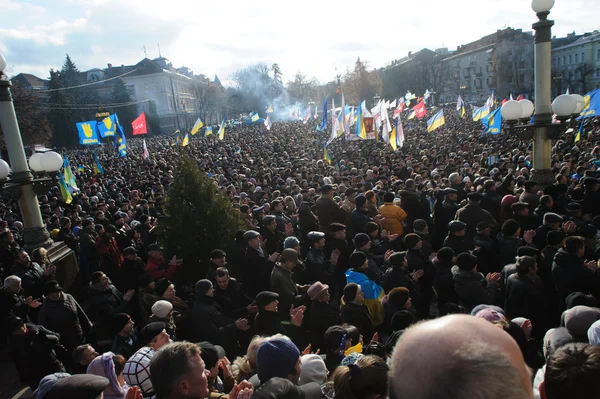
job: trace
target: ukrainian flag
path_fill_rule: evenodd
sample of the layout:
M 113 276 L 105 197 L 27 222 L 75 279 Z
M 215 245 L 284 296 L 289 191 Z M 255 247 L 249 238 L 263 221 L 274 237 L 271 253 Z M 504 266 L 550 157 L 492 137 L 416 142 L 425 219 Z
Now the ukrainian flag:
M 414 118 L 415 116 L 415 112 L 416 111 L 412 110 L 407 118 L 409 120 Z
M 394 127 L 390 133 L 389 139 L 389 143 L 395 152 L 397 149 L 397 119 Z
M 326 147 L 324 147 L 324 152 L 323 157 L 324 161 L 331 165 L 332 162 L 330 157 L 326 149 Z
M 184 147 L 188 145 L 189 145 L 189 137 L 187 133 L 186 134 L 182 142 L 182 146 Z
M 96 153 L 94 150 L 93 155 L 94 163 L 93 165 L 94 175 L 103 174 L 104 174 L 104 172 L 103 168 L 100 163 Z
M 212 133 L 212 126 L 209 126 L 206 128 L 205 135 L 206 136 L 212 135 L 213 131 Z
M 191 131 L 191 135 L 195 135 L 204 125 L 200 118 L 198 118 L 193 127 Z
M 432 132 L 438 128 L 439 127 L 445 124 L 445 119 L 443 111 L 443 109 L 441 109 L 441 110 L 431 117 L 427 122 L 427 132 Z
M 274 112 L 273 106 L 271 105 L 269 105 L 266 111 L 267 113 L 271 113 Z
M 490 109 L 488 105 L 489 104 L 486 104 L 480 108 L 475 109 L 473 112 L 473 121 L 479 121 L 490 113 Z
M 355 134 L 362 139 L 366 139 L 367 138 L 364 124 L 363 113 L 363 107 L 365 107 L 365 101 L 363 101 L 359 106 L 357 110 L 357 116 L 356 123 Z
M 225 117 L 222 122 L 218 133 L 219 139 L 219 140 L 223 140 L 224 139 L 225 127 L 225 119 L 226 121 Z
M 76 180 L 71 168 L 67 155 L 66 157 L 65 155 L 63 165 L 65 181 L 72 189 L 74 189 L 78 190 L 78 188 L 76 184 Z
M 70 192 L 69 191 L 62 173 L 59 173 L 58 176 L 59 189 L 60 189 L 63 199 L 66 204 L 70 204 L 71 203 L 73 199 Z

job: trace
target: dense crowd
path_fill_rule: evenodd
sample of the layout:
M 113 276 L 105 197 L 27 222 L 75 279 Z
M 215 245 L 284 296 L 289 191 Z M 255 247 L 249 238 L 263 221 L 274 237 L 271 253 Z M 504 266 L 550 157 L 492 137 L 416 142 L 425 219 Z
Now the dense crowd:
M 321 159 L 329 133 L 313 131 L 314 123 L 276 122 L 268 133 L 261 124 L 226 128 L 225 138 L 192 136 L 188 146 L 172 145 L 168 137 L 146 137 L 149 159 L 142 159 L 142 139 L 129 139 L 129 154 L 121 159 L 109 146 L 95 150 L 105 173 L 95 174 L 91 152 L 81 148 L 62 151 L 69 157 L 79 189 L 67 205 L 56 187 L 37 199 L 49 233 L 77 253 L 82 289 L 67 293 L 56 280 L 57 271 L 42 247 L 29 253 L 23 249 L 23 225 L 16 202 L 6 199 L 0 204 L 0 262 L 3 284 L 0 293 L 1 338 L 10 350 L 20 376 L 38 398 L 213 398 L 508 398 L 561 398 L 592 397 L 600 394 L 600 242 L 600 173 L 599 120 L 587 119 L 581 140 L 574 142 L 576 131 L 564 134 L 551 146 L 555 183 L 544 188 L 531 179 L 532 145 L 512 135 L 482 136 L 480 126 L 447 109 L 445 126 L 427 134 L 425 120 L 403 119 L 405 142 L 395 153 L 383 140 L 333 141 L 327 148 L 331 163 Z M 180 273 L 198 260 L 181 259 L 161 247 L 159 231 L 179 155 L 189 154 L 229 200 L 246 228 L 231 238 L 233 251 L 213 248 L 205 277 L 190 285 Z

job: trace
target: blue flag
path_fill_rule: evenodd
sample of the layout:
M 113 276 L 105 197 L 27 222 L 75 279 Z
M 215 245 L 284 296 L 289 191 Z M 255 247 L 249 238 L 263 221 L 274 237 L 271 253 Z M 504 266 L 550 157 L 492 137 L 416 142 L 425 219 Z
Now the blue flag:
M 501 108 L 497 108 L 497 109 L 493 111 L 483 118 L 482 117 L 481 121 L 484 126 L 484 130 L 481 134 L 489 134 L 493 135 L 500 134 L 501 131 L 502 119 L 500 112 L 499 112 Z
M 584 96 L 584 106 L 580 115 L 584 118 L 591 117 L 600 116 L 600 89 L 597 89 L 588 93 Z
M 128 148 L 124 132 L 119 122 L 116 114 L 114 114 L 110 117 L 114 117 L 113 122 L 114 120 L 115 126 L 114 145 L 118 152 L 120 157 L 126 156 L 128 152 Z
M 100 122 L 97 123 L 97 127 L 99 134 L 102 138 L 115 136 L 116 127 L 115 118 L 115 113 L 105 118 Z
M 97 121 L 88 121 L 86 122 L 77 123 L 76 125 L 79 135 L 79 140 L 81 145 L 92 145 L 99 144 L 99 141 L 97 131 Z
M 321 123 L 319 127 L 320 132 L 321 131 L 324 131 L 327 127 L 327 100 L 326 97 L 323 106 L 323 114 Z

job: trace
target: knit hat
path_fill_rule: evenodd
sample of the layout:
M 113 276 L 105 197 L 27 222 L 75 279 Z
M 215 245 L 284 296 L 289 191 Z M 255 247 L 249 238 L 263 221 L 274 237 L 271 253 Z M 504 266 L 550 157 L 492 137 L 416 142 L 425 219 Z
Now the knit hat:
M 462 252 L 464 253 L 459 254 L 456 259 L 456 263 L 459 268 L 464 271 L 470 271 L 474 269 L 477 264 L 477 257 L 466 252 Z
M 280 377 L 284 378 L 295 372 L 297 363 L 300 357 L 300 352 L 296 346 L 291 340 L 280 338 L 275 338 L 265 342 L 258 348 L 256 363 L 258 376 L 261 382 L 265 382 L 274 377 Z
M 355 364 L 358 360 L 364 356 L 362 353 L 357 352 L 353 352 L 344 357 L 341 362 L 340 365 L 344 366 L 348 366 L 352 364 Z
M 558 231 L 552 230 L 547 233 L 547 245 L 558 246 L 565 238 L 566 237 L 566 233 L 562 231 Z
M 5 324 L 6 328 L 6 332 L 10 335 L 18 328 L 20 328 L 24 323 L 25 325 L 25 321 L 19 317 L 14 315 L 10 315 L 6 320 Z
M 484 304 L 480 304 L 473 308 L 470 314 L 474 316 L 482 310 L 487 308 L 495 310 L 498 313 L 504 316 L 505 316 L 505 313 L 503 309 L 499 307 L 494 305 Z
M 407 328 L 415 322 L 415 318 L 411 312 L 406 310 L 397 311 L 393 316 L 391 320 L 391 325 L 392 331 L 398 331 L 403 330 Z
M 300 377 L 297 385 L 302 385 L 306 384 L 310 382 L 315 382 L 321 384 L 324 382 L 327 376 L 327 369 L 324 361 L 320 355 L 314 354 L 309 354 L 301 356 L 301 363 L 302 365 Z
M 365 232 L 366 234 L 370 234 L 374 232 L 379 230 L 379 227 L 377 223 L 373 222 L 368 222 L 365 227 Z
M 570 309 L 576 306 L 581 305 L 590 307 L 595 308 L 599 307 L 600 304 L 597 299 L 592 296 L 589 296 L 581 292 L 573 292 L 567 296 L 565 301 L 566 309 Z
M 212 282 L 210 280 L 206 279 L 202 279 L 197 282 L 195 286 L 196 294 L 198 296 L 204 296 L 212 286 Z
M 421 238 L 418 234 L 412 233 L 410 233 L 405 236 L 404 240 L 405 246 L 406 244 L 407 249 L 412 249 L 417 245 L 420 240 L 421 242 Z
M 506 221 L 505 221 L 503 225 L 502 226 L 502 233 L 506 236 L 511 236 L 515 234 L 520 227 L 517 221 L 513 220 L 514 219 L 510 219 Z
M 549 212 L 544 214 L 543 219 L 543 224 L 547 224 L 560 223 L 563 221 L 562 217 L 555 213 Z
M 156 293 L 158 297 L 163 297 L 162 296 L 172 283 L 172 282 L 165 278 L 160 278 L 155 284 L 155 293 Z
M 367 199 L 363 194 L 356 196 L 354 201 L 357 209 L 362 207 L 367 201 Z
M 574 342 L 573 336 L 569 333 L 567 329 L 563 327 L 558 328 L 554 328 L 547 331 L 543 339 L 543 352 L 546 359 L 552 356 L 555 351 L 566 344 Z
M 449 247 L 443 247 L 437 251 L 437 256 L 438 260 L 441 260 L 449 262 L 452 260 L 455 255 L 453 249 Z
M 475 315 L 475 316 L 479 318 L 482 318 L 490 322 L 501 320 L 505 320 L 505 316 L 499 313 L 495 310 L 490 308 L 486 308 L 481 310 Z
M 46 282 L 43 287 L 43 292 L 44 296 L 46 296 L 52 293 L 57 292 L 63 291 L 62 286 L 61 288 L 59 284 L 56 280 L 52 280 L 47 282 Z
M 367 256 L 364 253 L 360 251 L 356 251 L 351 254 L 351 255 L 349 259 L 349 266 L 352 268 L 358 268 L 362 267 L 367 260 Z
M 366 245 L 366 244 L 370 242 L 370 238 L 367 234 L 363 233 L 358 233 L 354 238 L 354 244 L 355 248 L 359 249 Z
M 209 370 L 216 366 L 219 360 L 225 357 L 226 355 L 224 348 L 218 345 L 214 345 L 207 341 L 205 341 L 195 344 L 201 349 L 201 357 L 205 364 L 205 369 Z
M 128 324 L 131 319 L 131 318 L 128 314 L 124 313 L 119 313 L 114 315 L 112 319 L 110 324 L 112 332 L 112 335 L 116 335 Z
M 405 287 L 394 287 L 388 294 L 388 302 L 396 308 L 401 309 L 406 303 L 410 297 L 410 291 Z
M 600 320 L 600 309 L 578 305 L 564 312 L 563 316 L 564 318 L 564 325 L 572 336 L 576 339 L 580 339 L 583 337 L 587 337 L 587 332 L 589 328 L 595 321 Z
M 149 343 L 166 328 L 166 324 L 162 322 L 153 322 L 146 325 L 140 332 L 138 337 L 139 341 L 142 345 L 146 345 Z
M 389 262 L 392 267 L 401 267 L 404 262 L 406 258 L 406 252 L 402 251 L 404 252 L 394 252 L 389 258 Z
M 171 311 L 173 309 L 173 305 L 169 302 L 165 300 L 159 300 L 153 304 L 151 308 L 152 314 L 161 319 L 165 319 Z

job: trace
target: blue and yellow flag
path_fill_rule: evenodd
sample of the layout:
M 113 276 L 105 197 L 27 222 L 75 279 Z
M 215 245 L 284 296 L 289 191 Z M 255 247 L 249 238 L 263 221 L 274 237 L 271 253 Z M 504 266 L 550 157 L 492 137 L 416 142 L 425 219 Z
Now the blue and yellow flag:
M 79 190 L 76 184 L 76 180 L 71 168 L 69 161 L 67 156 L 65 155 L 63 159 L 63 167 L 64 171 L 65 183 L 73 189 Z
M 212 135 L 213 132 L 212 131 L 213 127 L 211 126 L 209 126 L 206 128 L 205 135 L 206 136 Z
M 474 109 L 473 114 L 473 121 L 479 121 L 490 113 L 490 109 L 488 105 L 489 104 L 486 104 L 480 108 L 478 108 Z
M 267 108 L 266 112 L 269 113 L 275 112 L 274 111 L 272 104 L 271 106 L 270 104 Z
M 97 128 L 99 133 L 102 138 L 115 136 L 116 128 L 116 124 L 115 122 L 116 118 L 116 114 L 112 114 L 101 121 L 97 124 Z
M 94 175 L 103 174 L 104 174 L 104 172 L 103 168 L 100 163 L 96 153 L 94 150 L 93 155 L 94 162 L 93 165 Z
M 189 145 L 189 137 L 187 133 L 186 134 L 182 142 L 182 146 L 184 147 L 188 145 Z
M 219 140 L 223 140 L 224 138 L 225 129 L 225 125 L 226 117 L 224 117 L 219 130 L 218 132 Z
M 600 116 L 600 88 L 588 93 L 584 97 L 584 106 L 580 115 L 585 118 L 590 117 Z
M 201 119 L 199 118 L 198 118 L 193 127 L 190 133 L 192 134 L 190 135 L 195 135 L 204 125 Z
M 485 128 L 482 134 L 489 134 L 493 135 L 500 134 L 501 130 L 502 120 L 501 113 L 499 112 L 501 108 L 497 108 L 497 109 L 490 113 L 485 117 L 481 119 L 481 121 Z
M 411 111 L 407 118 L 409 120 L 414 118 L 416 114 L 417 113 L 413 110 L 411 110 Z
M 257 113 L 256 113 L 251 116 L 251 122 L 255 122 L 259 120 L 260 118 L 259 114 Z
M 76 126 L 78 131 L 80 144 L 83 145 L 92 145 L 99 144 L 99 140 L 97 132 L 97 121 L 88 121 L 86 122 L 77 123 Z
M 325 98 L 323 106 L 323 112 L 321 124 L 320 123 L 319 129 L 320 131 L 324 131 L 327 127 L 327 114 L 328 116 L 327 107 L 327 99 Z M 335 111 L 336 110 L 332 111 L 335 112 Z
M 115 124 L 115 128 L 114 143 L 115 147 L 118 151 L 119 157 L 125 157 L 128 153 L 128 148 L 124 132 L 122 127 L 119 122 L 116 113 L 111 116 L 114 117 L 113 121 Z
M 58 173 L 58 182 L 60 191 L 64 201 L 67 205 L 71 203 L 73 199 L 70 192 L 69 191 L 62 173 Z
M 427 121 L 427 132 L 431 132 L 435 130 L 439 127 L 445 124 L 445 119 L 443 111 L 443 109 L 441 109 Z
M 85 168 L 82 166 L 78 166 L 77 168 L 77 172 L 80 173 L 81 173 L 85 172 Z
M 324 149 L 323 160 L 329 164 L 330 166 L 332 162 L 332 161 L 327 151 L 326 147 L 324 147 Z
M 355 134 L 362 139 L 366 139 L 367 138 L 364 124 L 363 111 L 363 107 L 365 107 L 365 101 L 363 101 L 357 108 L 357 116 L 356 123 Z

